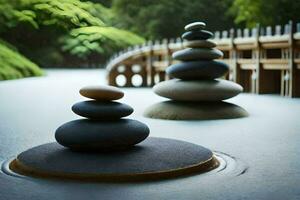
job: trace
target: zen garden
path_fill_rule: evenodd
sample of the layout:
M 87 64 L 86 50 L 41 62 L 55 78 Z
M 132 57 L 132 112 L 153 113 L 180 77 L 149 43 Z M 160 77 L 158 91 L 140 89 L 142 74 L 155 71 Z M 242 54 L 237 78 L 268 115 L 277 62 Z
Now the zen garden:
M 266 200 L 282 199 L 295 200 L 300 198 L 299 188 L 300 176 L 300 1 L 294 0 L 151 0 L 0 0 L 0 192 L 0 200 L 20 200 L 129 199 L 183 199 L 233 200 L 248 199 Z

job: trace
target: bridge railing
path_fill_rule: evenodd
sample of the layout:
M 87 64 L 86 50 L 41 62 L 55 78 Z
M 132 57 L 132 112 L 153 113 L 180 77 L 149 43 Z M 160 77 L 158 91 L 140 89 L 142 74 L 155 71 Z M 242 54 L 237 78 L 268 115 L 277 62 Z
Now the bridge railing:
M 230 70 L 228 74 L 225 78 L 236 82 L 242 85 L 246 92 L 261 94 L 266 93 L 277 93 L 283 96 L 288 96 L 293 97 L 300 96 L 300 23 L 294 24 L 290 21 L 289 23 L 283 26 L 278 25 L 274 27 L 261 27 L 258 25 L 252 29 L 242 29 L 215 32 L 215 36 L 212 40 L 217 44 L 217 48 L 224 52 L 224 56 L 221 60 L 230 65 Z M 183 42 L 180 37 L 175 39 L 165 39 L 161 41 L 149 41 L 142 45 L 129 48 L 114 55 L 107 64 L 108 77 L 108 84 L 121 87 L 143 87 L 152 86 L 157 83 L 170 78 L 165 73 L 165 69 L 172 64 L 178 62 L 171 57 L 172 53 L 183 48 Z

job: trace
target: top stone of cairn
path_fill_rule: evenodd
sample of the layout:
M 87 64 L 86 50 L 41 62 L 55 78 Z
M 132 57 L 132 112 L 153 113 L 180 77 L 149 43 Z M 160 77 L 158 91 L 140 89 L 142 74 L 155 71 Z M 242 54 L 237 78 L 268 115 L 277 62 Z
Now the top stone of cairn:
M 87 86 L 82 88 L 81 88 L 79 92 L 82 96 L 92 99 L 100 101 L 109 101 L 121 99 L 124 95 L 124 93 L 119 89 L 115 87 L 111 86 Z
M 202 29 L 206 27 L 206 24 L 203 22 L 195 22 L 191 23 L 185 26 L 184 29 L 187 31 L 197 30 Z

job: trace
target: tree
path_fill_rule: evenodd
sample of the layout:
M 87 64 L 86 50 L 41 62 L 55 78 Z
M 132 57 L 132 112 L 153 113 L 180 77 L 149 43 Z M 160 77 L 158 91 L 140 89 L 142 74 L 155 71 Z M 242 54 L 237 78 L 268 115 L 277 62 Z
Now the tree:
M 113 0 L 112 8 L 118 17 L 115 18 L 119 21 L 115 24 L 119 27 L 128 29 L 149 39 L 153 39 L 172 38 L 180 36 L 183 31 L 183 27 L 188 23 L 195 21 L 204 21 L 207 23 L 210 30 L 222 30 L 231 28 L 233 25 L 233 17 L 226 14 L 233 0 L 197 0 L 199 1 L 191 0 L 179 0 L 175 1 L 163 0 Z
M 90 1 L 94 3 L 98 3 L 104 5 L 106 7 L 111 7 L 112 1 L 113 0 L 82 0 L 85 1 Z
M 88 1 L 84 2 L 79 0 L 14 0 L 10 1 L 0 0 L 0 7 L 4 12 L 0 14 L 0 27 L 6 27 L 0 29 L 0 36 L 4 39 L 15 45 L 23 53 L 41 66 L 59 66 L 71 64 L 73 66 L 73 60 L 76 60 L 76 66 L 87 62 L 90 54 L 99 53 L 99 48 L 91 48 L 90 44 L 97 45 L 102 47 L 103 45 L 100 40 L 93 40 L 93 37 L 86 37 L 84 42 L 77 44 L 81 44 L 76 48 L 65 48 L 70 45 L 70 41 L 74 42 L 77 39 L 71 34 L 80 29 L 81 33 L 80 37 L 82 38 L 85 30 L 87 35 L 91 33 L 87 32 L 95 27 L 99 27 L 94 35 L 98 34 L 103 36 L 109 34 L 120 37 L 120 33 L 124 33 L 126 31 L 111 27 L 113 19 L 112 12 L 107 8 L 99 4 Z M 106 48 L 102 48 L 101 55 L 95 57 L 94 63 L 102 62 L 113 52 L 133 44 L 141 44 L 144 40 L 137 35 L 131 34 L 132 37 L 114 38 L 107 39 Z M 84 49 L 85 47 L 86 51 L 78 51 L 78 49 Z M 119 46 L 115 44 L 123 44 Z M 83 44 L 89 44 L 86 46 Z
M 0 61 L 1 59 L 0 68 L 0 80 L 14 79 L 18 78 L 34 76 L 39 76 L 43 74 L 40 68 L 35 64 L 17 52 L 15 47 L 12 46 L 12 45 L 0 40 Z
M 73 55 L 76 55 L 80 57 L 85 58 L 89 56 L 97 56 L 101 55 L 110 54 L 114 52 L 114 50 L 119 48 L 123 49 L 128 46 L 132 46 L 136 44 L 140 44 L 144 42 L 144 39 L 130 32 L 123 30 L 119 30 L 113 27 L 109 27 L 89 26 L 90 27 L 85 27 L 74 29 L 66 37 L 62 38 L 63 44 L 63 50 L 69 52 Z
M 300 21 L 300 17 L 299 13 L 300 7 L 300 2 L 296 0 L 235 0 L 229 12 L 231 15 L 235 16 L 235 23 L 240 24 L 246 26 L 250 28 L 254 27 L 258 22 L 263 26 L 270 26 L 278 24 L 286 24 L 290 19 L 296 22 Z

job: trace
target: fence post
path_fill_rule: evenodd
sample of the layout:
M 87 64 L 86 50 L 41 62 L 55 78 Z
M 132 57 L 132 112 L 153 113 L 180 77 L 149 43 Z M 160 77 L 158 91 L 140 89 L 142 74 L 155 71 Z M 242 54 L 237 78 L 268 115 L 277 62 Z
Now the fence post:
M 255 54 L 255 70 L 256 68 L 255 73 L 256 78 L 255 81 L 255 86 L 254 93 L 259 94 L 260 88 L 261 72 L 262 68 L 260 58 L 261 60 L 261 46 L 259 40 L 260 32 L 261 34 L 260 28 L 260 24 L 257 24 L 256 27 L 256 35 L 254 36 L 255 38 L 255 47 L 256 45 Z
M 294 35 L 295 30 L 293 22 L 290 19 L 289 24 L 290 29 L 289 34 L 289 57 L 288 59 L 290 75 L 289 88 L 289 96 L 291 97 L 295 97 L 300 96 L 299 91 L 297 91 L 297 87 L 299 87 L 300 82 L 299 75 L 300 75 L 299 71 L 296 67 L 295 61 L 294 58 L 295 54 L 294 56 L 295 43 L 293 35 Z
M 231 73 L 228 78 L 230 80 L 236 82 L 237 78 L 237 65 L 236 48 L 234 43 L 235 31 L 233 28 L 231 29 L 230 30 L 230 46 L 231 44 L 230 50 L 231 48 L 230 52 L 229 57 L 232 70 Z
M 153 45 L 152 41 L 149 41 L 148 45 L 149 49 L 149 51 L 147 55 L 147 62 L 146 66 L 147 70 L 146 69 L 147 73 L 147 85 L 149 86 L 153 86 L 154 84 L 154 77 L 155 73 L 154 75 L 153 62 Z

